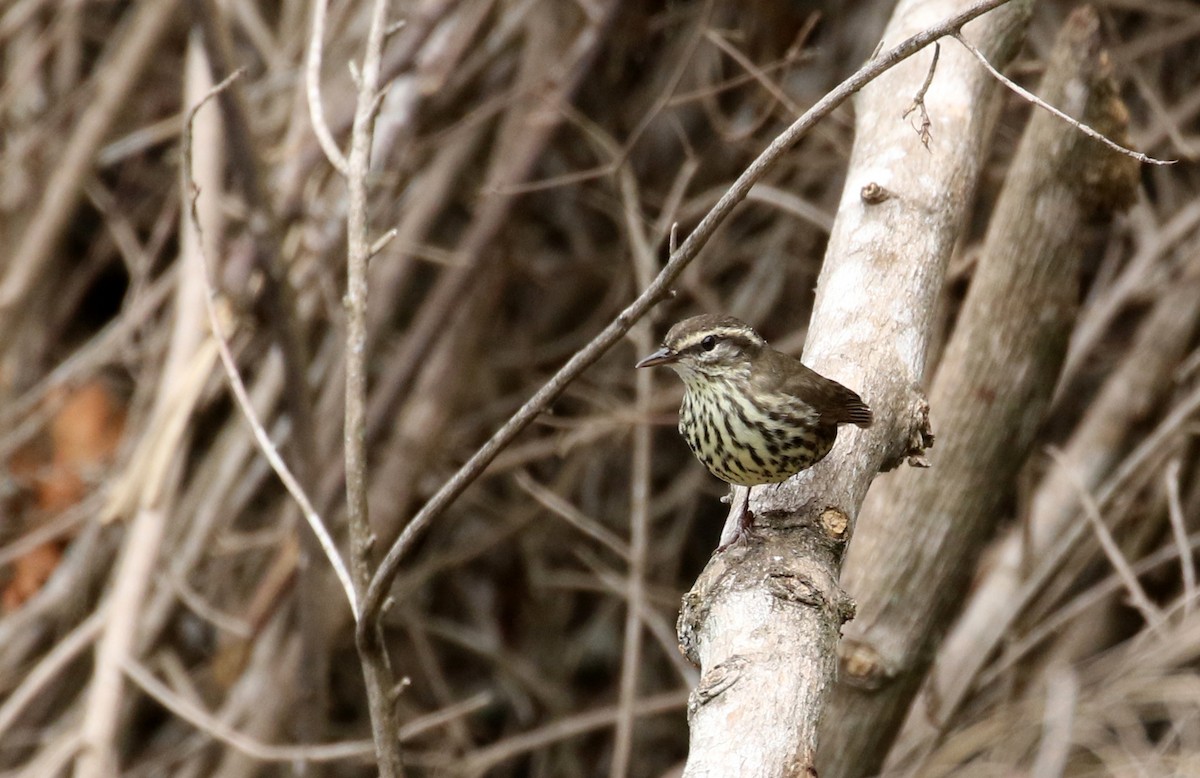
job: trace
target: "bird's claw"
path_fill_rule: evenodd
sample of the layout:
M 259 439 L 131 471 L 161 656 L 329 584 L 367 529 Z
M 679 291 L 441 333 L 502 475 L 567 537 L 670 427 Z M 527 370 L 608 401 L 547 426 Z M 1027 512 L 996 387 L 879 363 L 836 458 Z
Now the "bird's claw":
M 753 522 L 753 514 L 749 505 L 749 487 L 734 487 L 729 496 L 729 500 L 733 506 L 722 530 L 718 551 L 723 551 L 749 533 Z
M 732 532 L 723 532 L 722 538 L 720 543 L 716 549 L 716 553 L 722 553 L 743 539 L 748 537 L 752 534 L 754 517 L 753 512 L 747 507 L 737 519 Z M 728 533 L 729 537 L 725 537 Z

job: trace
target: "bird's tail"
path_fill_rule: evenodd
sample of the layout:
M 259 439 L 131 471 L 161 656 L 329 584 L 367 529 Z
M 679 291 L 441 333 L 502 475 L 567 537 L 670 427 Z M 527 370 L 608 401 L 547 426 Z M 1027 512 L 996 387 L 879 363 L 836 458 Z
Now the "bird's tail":
M 873 412 L 868 405 L 864 402 L 856 395 L 852 401 L 846 404 L 842 417 L 838 422 L 853 424 L 861 428 L 867 428 L 871 426 L 874 420 Z

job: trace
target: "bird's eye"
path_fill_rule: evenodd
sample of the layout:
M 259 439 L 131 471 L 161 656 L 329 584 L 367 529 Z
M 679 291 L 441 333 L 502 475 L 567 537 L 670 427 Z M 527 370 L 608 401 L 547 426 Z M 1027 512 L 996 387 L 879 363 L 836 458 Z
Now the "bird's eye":
M 716 345 L 716 338 L 712 335 L 707 335 L 701 342 L 701 347 L 706 351 L 712 351 Z

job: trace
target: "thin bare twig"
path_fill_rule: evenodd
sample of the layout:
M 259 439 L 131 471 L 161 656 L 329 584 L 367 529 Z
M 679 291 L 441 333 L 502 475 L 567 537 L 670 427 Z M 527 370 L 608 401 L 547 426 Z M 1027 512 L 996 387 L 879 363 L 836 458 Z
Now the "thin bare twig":
M 222 721 L 170 689 L 140 664 L 131 660 L 123 664 L 124 673 L 148 695 L 174 714 L 205 734 L 254 759 L 265 762 L 327 762 L 370 757 L 375 750 L 370 740 L 349 741 L 316 745 L 276 745 L 264 743 L 232 728 Z M 413 721 L 398 732 L 398 740 L 409 739 L 448 722 L 475 712 L 491 703 L 491 694 L 481 692 L 468 699 Z
M 616 724 L 610 778 L 623 778 L 628 772 L 633 743 L 639 673 L 642 663 L 642 644 L 643 630 L 641 615 L 646 605 L 646 569 L 647 565 L 650 488 L 650 469 L 652 450 L 651 426 L 643 423 L 635 427 L 631 460 L 629 565 L 626 586 L 626 613 L 619 694 L 619 713 Z M 643 225 L 644 220 L 638 205 L 640 201 L 636 180 L 629 166 L 623 166 L 619 176 L 624 219 L 633 262 L 636 282 L 642 288 L 653 282 L 655 261 L 654 249 Z M 639 418 L 648 418 L 652 407 L 653 375 L 642 370 L 636 377 L 636 410 Z M 632 334 L 639 353 L 649 353 L 653 348 L 653 335 L 648 322 L 643 321 L 633 328 Z
M 320 87 L 321 68 L 323 53 L 325 26 L 328 0 L 312 0 L 312 24 L 305 68 L 306 94 L 310 118 L 314 133 L 328 161 L 344 177 L 349 177 L 349 163 L 339 147 L 325 119 Z
M 360 612 L 349 572 L 323 522 L 303 488 L 295 477 L 271 440 L 253 406 L 221 326 L 215 302 L 216 292 L 211 266 L 201 239 L 197 243 L 204 267 L 205 300 L 209 321 L 224 369 L 239 408 L 249 424 L 258 447 L 297 504 L 317 538 L 344 590 L 351 610 L 357 621 Z M 241 68 L 215 86 L 187 113 L 182 141 L 182 163 L 186 189 L 192 192 L 188 215 L 198 236 L 202 235 L 197 209 L 197 201 L 200 193 L 191 177 L 192 153 L 192 128 L 196 114 L 206 103 L 227 89 L 246 72 Z
M 1185 616 L 1190 615 L 1196 594 L 1196 575 L 1194 559 L 1190 552 L 1179 487 L 1181 464 L 1179 457 L 1168 462 L 1164 475 L 1167 493 L 1168 515 L 1175 541 L 1180 551 L 1180 566 L 1184 588 L 1183 609 Z
M 994 683 L 997 679 L 1049 639 L 1062 634 L 1063 629 L 1073 620 L 1122 589 L 1124 585 L 1117 573 L 1113 572 L 1100 581 L 1076 595 L 1042 620 L 1020 639 L 1006 646 L 1004 652 L 988 670 L 980 675 L 977 685 L 981 689 Z M 1143 576 L 1153 573 L 1160 567 L 1179 558 L 1183 555 L 1190 556 L 1200 547 L 1200 533 L 1186 537 L 1183 549 L 1175 545 L 1162 547 L 1157 551 L 1137 561 L 1132 568 L 1136 575 Z
M 124 673 L 143 691 L 173 714 L 210 737 L 254 759 L 265 762 L 322 762 L 370 757 L 374 750 L 373 742 L 367 740 L 318 745 L 284 746 L 263 743 L 236 730 L 171 689 L 157 679 L 141 664 L 128 659 L 123 665 Z
M 344 442 L 347 508 L 351 565 L 356 594 L 364 599 L 372 579 L 372 550 L 375 538 L 369 522 L 367 473 L 369 466 L 366 453 L 368 264 L 372 253 L 367 196 L 367 183 L 375 122 L 380 104 L 379 78 L 383 47 L 387 28 L 388 0 L 373 0 L 361 71 L 357 75 L 358 88 L 348 163 L 347 259 Z M 374 620 L 366 630 L 357 631 L 357 646 L 364 676 L 379 770 L 382 778 L 404 776 L 392 689 L 397 688 Z
M 793 115 L 801 113 L 801 108 L 794 100 L 789 97 L 779 84 L 769 78 L 763 69 L 759 68 L 753 61 L 729 42 L 726 37 L 714 29 L 709 28 L 704 31 L 704 36 L 723 52 L 737 63 L 744 70 L 765 90 Z
M 975 56 L 994 78 L 1018 95 L 1029 102 L 1046 110 L 1090 137 L 1100 142 L 1111 149 L 1143 163 L 1163 166 L 1176 164 L 1178 160 L 1161 160 L 1122 146 L 1089 126 L 1071 117 L 1059 109 L 1051 105 L 1006 77 L 993 66 L 982 52 L 957 31 L 951 35 L 957 40 L 970 52 Z
M 379 254 L 397 235 L 398 231 L 395 227 L 385 232 L 371 244 L 368 256 L 368 260 Z
M 545 508 L 563 519 L 582 533 L 608 548 L 624 559 L 628 559 L 631 553 L 629 547 L 623 540 L 597 521 L 586 515 L 572 504 L 538 482 L 529 475 L 527 471 L 521 470 L 514 474 L 514 480 L 517 485 Z
M 813 126 L 878 76 L 937 40 L 955 32 L 968 22 L 1010 0 L 982 0 L 960 13 L 913 36 L 865 64 L 856 72 L 824 96 L 773 141 L 741 175 L 701 221 L 648 287 L 534 394 L 438 491 L 420 510 L 392 545 L 376 572 L 364 599 L 359 629 L 360 635 L 370 631 L 365 625 L 377 618 L 387 590 L 399 569 L 399 563 L 422 532 L 475 480 L 510 442 L 548 407 L 569 384 L 620 340 L 633 324 L 656 304 L 670 295 L 670 285 L 696 256 L 718 227 L 779 158 Z
M 1131 602 L 1149 626 L 1161 635 L 1163 619 L 1162 612 L 1148 597 L 1105 523 L 1098 502 L 1071 467 L 1061 450 L 1050 446 L 1048 453 L 1058 466 L 1062 468 L 1076 488 L 1085 516 L 1090 524 L 1104 553 L 1120 577 L 1130 597 Z
M 690 688 L 695 686 L 700 677 L 698 671 L 680 651 L 673 618 L 656 609 L 648 596 L 643 601 L 643 606 L 639 614 L 642 625 L 659 644 L 663 654 L 675 669 L 681 682 Z M 623 600 L 628 600 L 629 588 L 626 584 L 625 577 L 608 567 L 594 554 L 590 554 L 584 548 L 580 547 L 575 550 L 575 556 L 587 567 L 589 571 L 600 584 L 600 589 L 609 592 Z
M 1099 489 L 1096 500 L 1100 508 L 1107 507 L 1115 497 L 1134 483 L 1137 477 L 1170 442 L 1187 420 L 1200 411 L 1200 388 L 1196 388 L 1180 401 L 1171 411 L 1124 459 Z M 1004 616 L 1010 621 L 1026 610 L 1039 594 L 1045 591 L 1049 581 L 1061 570 L 1067 556 L 1075 551 L 1086 534 L 1088 527 L 1087 522 L 1072 522 L 1070 526 L 1042 556 L 1034 567 L 1025 574 L 1024 582 L 1013 596 L 1013 605 Z M 990 671 L 985 673 L 982 664 L 974 667 L 967 683 L 960 684 L 961 688 L 976 688 L 990 683 L 994 678 Z M 952 711 L 963 701 L 960 696 L 946 706 Z
M 41 690 L 72 661 L 91 645 L 104 626 L 107 610 L 101 606 L 65 636 L 34 666 L 26 671 L 21 683 L 9 693 L 0 708 L 0 739 L 17 719 L 23 709 L 36 698 Z
M 517 756 L 565 739 L 612 725 L 619 714 L 617 706 L 609 706 L 604 708 L 561 718 L 537 729 L 511 736 L 470 754 L 457 766 L 463 775 L 482 775 L 495 766 Z M 688 693 L 685 689 L 661 693 L 639 699 L 636 708 L 638 717 L 652 716 L 676 710 L 686 705 Z
M 919 111 L 920 123 L 914 127 L 924 147 L 928 150 L 931 139 L 930 127 L 931 121 L 925 103 L 925 97 L 934 77 L 940 54 L 940 44 L 935 42 L 932 60 L 924 82 L 915 95 L 909 108 L 901 116 L 906 119 L 915 111 Z

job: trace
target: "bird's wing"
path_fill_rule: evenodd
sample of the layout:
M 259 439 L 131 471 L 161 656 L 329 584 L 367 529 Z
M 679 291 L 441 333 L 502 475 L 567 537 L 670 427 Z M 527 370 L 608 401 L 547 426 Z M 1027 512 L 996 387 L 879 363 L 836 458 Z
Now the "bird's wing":
M 764 388 L 793 396 L 811 405 L 825 422 L 854 424 L 861 427 L 869 427 L 873 421 L 873 412 L 858 394 L 837 382 L 824 377 L 804 365 L 797 359 L 781 352 L 772 352 L 769 358 L 770 364 L 765 376 L 769 384 Z

